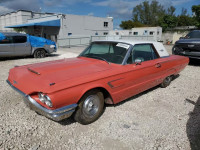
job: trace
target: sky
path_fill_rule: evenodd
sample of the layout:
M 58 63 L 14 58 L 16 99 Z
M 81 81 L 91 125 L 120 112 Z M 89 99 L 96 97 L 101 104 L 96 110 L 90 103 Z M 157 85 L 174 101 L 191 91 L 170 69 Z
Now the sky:
M 114 18 L 114 28 L 117 29 L 122 20 L 128 20 L 132 18 L 131 16 L 133 8 L 137 5 L 143 2 L 145 0 L 0 0 L 0 14 L 2 14 L 21 9 L 26 10 L 30 10 L 38 12 L 62 13 L 65 14 L 87 15 L 88 15 L 100 17 L 107 17 L 109 16 Z M 187 9 L 189 14 L 191 15 L 192 14 L 191 10 L 191 6 L 194 5 L 200 5 L 200 1 L 198 0 L 156 0 L 159 2 L 164 6 L 167 8 L 168 7 L 172 5 L 176 8 L 176 12 L 175 12 L 177 15 L 181 13 L 182 8 L 183 8 Z

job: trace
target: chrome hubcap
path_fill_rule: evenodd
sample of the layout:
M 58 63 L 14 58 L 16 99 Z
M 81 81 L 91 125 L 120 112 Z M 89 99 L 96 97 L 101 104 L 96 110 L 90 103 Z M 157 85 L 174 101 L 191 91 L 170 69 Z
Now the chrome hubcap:
M 169 78 L 168 76 L 165 80 L 165 83 L 169 84 L 171 80 L 170 76 Z
M 36 53 L 37 58 L 41 58 L 45 57 L 45 52 L 43 51 L 38 50 Z
M 92 117 L 98 112 L 100 104 L 100 100 L 98 96 L 96 95 L 92 95 L 88 96 L 84 102 L 83 107 L 83 113 L 89 117 Z
M 43 58 L 45 56 L 45 52 L 43 51 L 42 50 L 40 56 Z

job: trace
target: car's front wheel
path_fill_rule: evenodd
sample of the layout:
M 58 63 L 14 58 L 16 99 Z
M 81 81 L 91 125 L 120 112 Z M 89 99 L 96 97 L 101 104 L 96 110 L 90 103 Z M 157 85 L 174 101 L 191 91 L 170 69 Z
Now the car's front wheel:
M 95 121 L 102 115 L 104 107 L 104 97 L 102 92 L 98 90 L 94 90 L 87 92 L 81 99 L 77 109 L 74 115 L 75 122 L 76 121 L 80 123 L 85 125 L 88 124 L 89 124 Z
M 43 49 L 37 49 L 34 53 L 34 58 L 44 58 L 46 55 L 46 51 Z
M 167 76 L 169 77 L 166 77 L 163 81 L 160 86 L 163 88 L 164 88 L 170 85 L 170 84 L 172 80 L 172 76 Z

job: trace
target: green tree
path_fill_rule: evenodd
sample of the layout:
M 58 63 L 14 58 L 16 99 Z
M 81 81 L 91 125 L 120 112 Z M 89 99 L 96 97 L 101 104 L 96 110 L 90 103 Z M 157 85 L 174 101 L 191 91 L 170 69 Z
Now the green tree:
M 19 32 L 25 32 L 25 29 L 23 28 L 14 28 L 14 31 Z
M 194 13 L 195 23 L 198 28 L 200 28 L 200 5 L 193 5 L 192 8 L 192 12 Z
M 175 16 L 169 15 L 165 15 L 164 17 L 159 20 L 159 22 L 160 26 L 164 29 L 162 30 L 165 31 L 168 29 L 171 29 L 177 26 L 177 17 Z
M 196 5 L 192 6 L 192 12 L 195 14 L 194 17 L 190 16 L 185 8 L 182 8 L 182 11 L 180 15 L 175 15 L 176 8 L 173 6 L 171 6 L 166 9 L 165 9 L 163 5 L 161 5 L 158 1 L 154 0 L 150 1 L 152 2 L 146 1 L 145 1 L 138 5 L 133 8 L 132 17 L 133 15 L 132 21 L 130 20 L 126 21 L 122 21 L 120 27 L 124 29 L 130 29 L 134 27 L 154 26 L 159 26 L 163 27 L 163 31 L 170 29 L 170 30 L 178 26 L 193 26 L 195 25 L 200 28 L 200 5 Z
M 159 19 L 163 17 L 166 13 L 164 8 L 161 4 L 160 5 L 158 1 L 154 0 L 150 3 L 148 2 L 150 1 L 145 1 L 142 3 L 133 8 L 133 19 L 134 23 L 136 21 L 142 22 L 140 23 L 151 26 L 156 26 L 158 23 Z
M 178 16 L 177 19 L 177 26 L 190 26 L 194 25 L 194 18 L 190 17 L 191 16 L 187 16 L 181 15 L 183 16 Z
M 127 21 L 122 21 L 120 25 L 121 28 L 124 29 L 131 29 L 135 27 L 144 27 L 145 25 L 137 21 L 135 22 L 131 21 L 133 20 L 129 20 Z
M 174 13 L 176 9 L 174 6 L 170 6 L 167 10 L 167 14 L 172 16 L 176 15 Z
M 122 21 L 120 25 L 121 28 L 126 29 L 130 29 L 134 28 L 134 22 L 130 20 L 126 21 Z
M 195 21 L 194 17 L 192 17 L 187 13 L 187 9 L 183 8 L 182 7 L 182 11 L 180 15 L 178 16 L 177 17 L 177 26 L 191 26 L 196 24 L 194 23 Z
M 182 7 L 181 16 L 188 16 L 187 11 L 187 9 L 183 8 Z

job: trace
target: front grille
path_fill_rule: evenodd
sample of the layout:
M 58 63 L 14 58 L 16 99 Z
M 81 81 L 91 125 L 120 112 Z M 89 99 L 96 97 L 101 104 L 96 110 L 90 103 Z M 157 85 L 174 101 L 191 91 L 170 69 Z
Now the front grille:
M 200 53 L 200 44 L 195 44 L 191 43 L 193 44 L 187 43 L 183 43 L 185 44 L 177 44 L 176 47 L 181 50 L 183 51 L 194 52 L 198 52 L 199 51 Z M 193 45 L 195 46 L 192 46 Z

